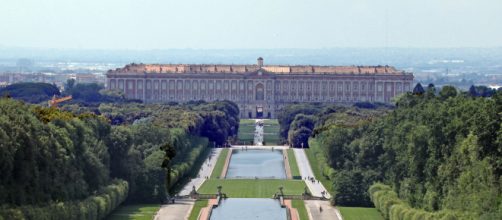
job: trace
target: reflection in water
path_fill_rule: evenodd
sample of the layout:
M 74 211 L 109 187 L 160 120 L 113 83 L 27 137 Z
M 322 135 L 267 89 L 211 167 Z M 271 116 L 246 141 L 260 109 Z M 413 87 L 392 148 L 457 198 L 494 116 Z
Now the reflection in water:
M 230 199 L 223 200 L 217 208 L 213 209 L 210 219 L 213 220 L 247 220 L 262 219 L 285 220 L 286 218 L 286 209 L 280 207 L 279 201 L 272 199 L 244 198 L 228 198 Z
M 231 158 L 227 173 L 226 178 L 230 179 L 241 178 L 248 178 L 271 179 L 286 179 L 284 164 L 283 155 L 281 150 L 234 150 Z

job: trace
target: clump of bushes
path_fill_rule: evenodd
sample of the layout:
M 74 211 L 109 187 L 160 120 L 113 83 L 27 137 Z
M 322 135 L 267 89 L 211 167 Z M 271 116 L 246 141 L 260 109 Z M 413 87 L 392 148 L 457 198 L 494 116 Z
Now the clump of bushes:
M 440 220 L 461 219 L 476 219 L 475 217 L 467 213 L 463 213 L 459 211 L 445 210 L 437 212 L 428 212 L 423 210 L 417 209 L 411 207 L 405 202 L 398 197 L 397 193 L 392 190 L 390 186 L 379 183 L 375 183 L 370 187 L 368 191 L 371 199 L 375 206 L 382 214 L 385 219 L 394 220 L 423 220 L 436 219 Z
M 58 202 L 54 202 L 44 206 L 39 206 L 25 205 L 17 207 L 10 207 L 6 206 L 0 207 L 0 219 L 10 219 L 14 220 L 19 219 L 36 219 L 45 220 L 68 219 L 77 219 L 88 220 L 103 219 L 117 207 L 127 198 L 128 192 L 128 182 L 121 180 L 115 180 L 113 183 L 101 189 L 97 195 L 91 196 L 81 201 Z

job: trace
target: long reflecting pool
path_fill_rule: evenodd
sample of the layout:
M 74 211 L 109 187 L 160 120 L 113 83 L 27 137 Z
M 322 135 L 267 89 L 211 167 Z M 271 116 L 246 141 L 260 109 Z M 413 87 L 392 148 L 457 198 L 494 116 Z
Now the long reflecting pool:
M 273 199 L 243 198 L 230 198 L 221 201 L 220 205 L 216 208 L 212 210 L 212 213 L 210 219 L 213 220 L 244 220 L 267 219 L 286 220 L 286 209 L 281 207 L 278 201 Z
M 244 178 L 252 179 L 256 178 L 263 179 L 285 179 L 286 177 L 284 165 L 283 155 L 281 150 L 233 150 L 233 153 L 229 165 L 226 177 L 227 179 Z

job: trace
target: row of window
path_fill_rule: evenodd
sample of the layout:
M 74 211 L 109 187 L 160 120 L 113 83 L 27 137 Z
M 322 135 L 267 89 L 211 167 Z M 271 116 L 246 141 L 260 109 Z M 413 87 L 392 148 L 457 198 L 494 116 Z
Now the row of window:
M 252 101 L 263 101 L 261 100 L 271 101 L 272 96 L 270 95 L 263 97 L 264 93 L 256 93 L 254 96 L 250 95 L 222 94 L 206 93 L 176 94 L 156 93 L 149 92 L 145 94 L 147 100 L 160 101 L 178 101 L 205 100 L 209 101 L 222 100 L 229 100 L 237 102 Z M 275 95 L 275 102 L 326 102 L 349 101 L 383 101 L 390 98 L 383 93 L 377 94 L 376 96 L 371 94 L 358 94 L 352 93 L 354 94 L 336 95 L 337 96 L 324 94 L 320 96 L 318 95 L 308 95 L 304 94 L 292 95 Z M 138 93 L 136 94 L 125 94 L 130 98 L 144 99 L 142 93 Z
M 171 90 L 175 89 L 182 90 L 182 89 L 191 90 L 191 85 L 193 85 L 193 90 L 215 90 L 222 90 L 222 81 L 216 81 L 216 87 L 211 80 L 207 84 L 207 88 L 205 80 L 200 83 L 197 81 L 190 82 L 189 80 L 185 80 L 185 85 L 183 88 L 183 81 L 179 79 L 176 83 L 177 85 L 175 88 L 175 81 L 170 79 L 169 83 L 165 80 L 160 81 L 155 80 L 153 83 L 153 89 L 156 90 L 160 89 L 164 90 L 168 89 Z M 297 82 L 291 80 L 291 83 L 285 82 L 276 82 L 276 91 L 281 91 L 285 92 L 290 91 L 303 91 L 304 89 L 307 91 L 328 91 L 328 82 L 322 82 L 322 86 L 319 88 L 319 82 L 303 81 Z M 347 91 L 374 91 L 373 84 L 368 82 L 329 82 L 329 91 L 336 91 L 340 92 Z M 409 91 L 410 88 L 409 83 L 405 83 L 397 82 L 385 82 L 386 92 L 392 92 L 394 85 L 397 92 L 405 91 Z M 115 81 L 111 81 L 110 89 L 124 89 L 124 80 L 118 80 L 118 86 L 115 85 Z M 127 89 L 130 90 L 134 89 L 134 81 L 128 79 L 127 84 Z M 379 82 L 377 85 L 377 92 L 383 92 L 384 83 Z M 137 81 L 137 90 L 143 90 L 143 81 Z M 229 90 L 229 81 L 223 81 L 223 90 Z M 237 81 L 231 81 L 231 90 L 236 90 L 237 85 Z M 146 82 L 146 89 L 148 90 L 152 88 L 152 81 L 148 80 Z M 254 86 L 254 82 L 248 81 L 248 90 L 252 91 Z M 244 91 L 244 81 L 239 82 L 240 90 Z M 272 91 L 271 82 L 267 82 L 267 91 Z M 258 86 L 262 85 L 260 88 L 266 87 L 263 85 L 258 83 Z

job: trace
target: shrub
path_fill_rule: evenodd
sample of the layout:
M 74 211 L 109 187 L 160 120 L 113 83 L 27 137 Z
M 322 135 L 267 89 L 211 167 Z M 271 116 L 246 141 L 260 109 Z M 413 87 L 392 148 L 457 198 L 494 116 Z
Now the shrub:
M 10 207 L 4 206 L 0 208 L 0 220 L 5 219 L 13 220 L 20 219 L 39 219 L 43 220 L 62 219 L 84 219 L 91 220 L 104 218 L 116 208 L 126 199 L 128 191 L 128 182 L 121 180 L 115 180 L 112 184 L 105 187 L 100 191 L 98 195 L 93 196 L 81 201 L 76 201 L 52 203 L 43 207 L 39 206 L 28 206 Z
M 377 209 L 381 212 L 385 219 L 396 220 L 420 220 L 439 219 L 443 220 L 466 219 L 477 219 L 473 214 L 457 211 L 447 210 L 442 210 L 438 212 L 429 212 L 422 210 L 412 208 L 407 204 L 403 201 L 399 199 L 397 193 L 392 190 L 391 187 L 380 183 L 374 183 L 368 190 L 371 199 Z

